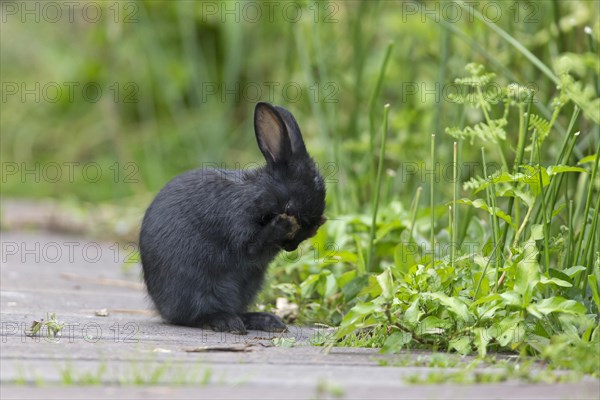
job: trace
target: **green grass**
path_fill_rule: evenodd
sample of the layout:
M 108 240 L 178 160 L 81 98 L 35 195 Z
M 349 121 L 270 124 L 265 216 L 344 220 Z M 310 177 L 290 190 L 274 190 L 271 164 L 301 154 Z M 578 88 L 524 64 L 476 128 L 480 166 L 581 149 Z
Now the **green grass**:
M 576 196 L 575 187 L 554 185 L 562 176 L 574 175 L 587 192 L 579 197 L 589 200 L 597 189 L 594 184 L 598 153 L 579 162 L 572 160 L 567 139 L 560 150 L 559 165 L 543 165 L 540 152 L 552 128 L 552 121 L 545 121 L 538 115 L 512 114 L 512 110 L 529 109 L 531 94 L 516 97 L 514 87 L 508 86 L 502 90 L 498 103 L 488 102 L 481 91 L 474 91 L 476 97 L 460 99 L 463 104 L 488 111 L 487 124 L 480 123 L 474 127 L 448 128 L 447 132 L 459 140 L 492 141 L 496 148 L 507 148 L 508 132 L 501 127 L 511 118 L 521 119 L 516 160 L 528 155 L 532 163 L 489 171 L 485 147 L 481 148 L 482 159 L 480 175 L 464 182 L 463 189 L 469 196 L 456 201 L 455 179 L 447 180 L 454 194 L 445 204 L 472 207 L 483 213 L 471 215 L 463 242 L 456 242 L 451 210 L 448 229 L 438 230 L 429 243 L 418 233 L 431 231 L 432 222 L 417 219 L 414 227 L 408 212 L 393 201 L 382 214 L 386 216 L 377 222 L 356 218 L 330 222 L 311 244 L 318 249 L 329 241 L 347 243 L 338 253 L 340 262 L 329 265 L 318 259 L 312 260 L 316 267 L 308 276 L 302 276 L 307 270 L 297 269 L 303 282 L 295 293 L 287 287 L 286 294 L 299 304 L 307 319 L 339 321 L 340 327 L 335 336 L 338 345 L 382 347 L 387 353 L 413 347 L 453 351 L 463 354 L 477 353 L 482 357 L 491 351 L 512 351 L 524 355 L 534 355 L 551 361 L 554 366 L 571 368 L 597 376 L 600 338 L 598 323 L 599 298 L 597 284 L 600 273 L 598 262 L 600 248 L 594 239 L 596 223 L 592 216 L 577 231 L 569 221 L 577 218 L 566 205 Z M 374 244 L 371 254 L 376 254 L 379 271 L 358 272 L 352 267 L 362 248 Z M 466 71 L 470 76 L 456 80 L 459 84 L 471 86 L 490 76 L 482 66 L 468 65 Z M 562 91 L 553 102 L 555 109 L 564 109 L 568 103 L 568 96 Z M 436 204 L 426 211 L 433 221 L 440 219 Z M 450 248 L 451 252 L 427 254 L 428 248 Z M 493 113 L 501 115 L 506 122 L 494 124 Z M 572 239 L 586 242 L 586 248 L 573 245 Z M 593 282 L 594 288 L 588 291 L 582 282 Z M 569 119 L 576 120 L 579 114 L 576 107 Z M 311 269 L 307 256 L 300 265 Z M 541 216 L 540 221 L 531 217 L 537 210 Z M 590 251 L 597 255 L 594 260 L 587 257 Z M 580 360 L 585 352 L 591 361 Z M 436 157 L 433 139 L 431 155 Z M 575 125 L 570 122 L 567 135 Z M 539 131 L 542 124 L 548 132 Z M 432 185 L 432 192 L 441 185 Z M 453 165 L 452 176 L 457 174 Z
M 102 359 L 94 368 L 83 368 L 77 369 L 69 360 L 55 367 L 58 373 L 58 382 L 52 382 L 42 379 L 34 367 L 26 371 L 20 364 L 17 368 L 19 373 L 14 381 L 8 382 L 18 385 L 33 385 L 38 387 L 51 386 L 57 384 L 64 386 L 94 386 L 112 384 L 117 384 L 123 386 L 151 386 L 163 385 L 166 381 L 172 386 L 205 386 L 214 381 L 212 369 L 203 365 L 198 361 L 192 368 L 174 364 L 168 360 L 157 363 L 153 360 L 145 360 L 142 366 L 136 361 L 126 362 L 121 366 Z
M 106 202 L 137 207 L 139 216 L 153 194 L 173 176 L 207 162 L 233 167 L 261 161 L 252 132 L 251 112 L 256 101 L 243 92 L 253 85 L 263 88 L 261 99 L 287 106 L 298 119 L 309 149 L 327 177 L 327 224 L 295 253 L 281 256 L 275 263 L 260 301 L 269 305 L 282 296 L 299 305 L 299 322 L 338 326 L 335 345 L 381 347 L 388 353 L 414 347 L 483 356 L 491 352 L 508 352 L 547 360 L 553 365 L 598 375 L 598 365 L 588 360 L 599 357 L 600 260 L 599 193 L 600 116 L 598 46 L 598 2 L 511 2 L 494 2 L 503 16 L 496 21 L 485 17 L 481 7 L 468 19 L 453 21 L 423 12 L 424 2 L 319 2 L 320 19 L 333 9 L 332 21 L 305 19 L 293 24 L 279 14 L 270 22 L 237 21 L 178 5 L 139 1 L 135 23 L 61 25 L 10 20 L 2 26 L 2 82 L 81 82 L 96 82 L 108 93 L 97 103 L 85 101 L 79 93 L 73 101 L 63 96 L 58 102 L 21 100 L 20 96 L 8 96 L 0 116 L 3 196 L 49 197 L 96 207 Z M 265 82 L 297 85 L 304 95 L 296 101 L 277 88 L 270 97 Z M 299 2 L 305 16 L 313 16 L 315 2 Z M 55 162 L 64 174 L 56 181 L 48 177 Z M 331 338 L 320 338 L 314 344 L 331 345 Z M 34 60 L 21 54 L 26 44 Z M 96 181 L 91 166 L 103 172 Z M 414 5 L 414 15 L 401 7 Z M 73 178 L 65 175 L 73 164 Z

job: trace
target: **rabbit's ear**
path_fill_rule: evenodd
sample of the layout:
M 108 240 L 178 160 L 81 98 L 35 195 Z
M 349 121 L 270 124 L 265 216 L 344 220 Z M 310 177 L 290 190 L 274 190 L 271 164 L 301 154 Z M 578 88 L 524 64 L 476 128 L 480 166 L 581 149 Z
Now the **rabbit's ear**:
M 281 116 L 273 106 L 267 103 L 259 102 L 256 106 L 254 116 L 254 127 L 258 145 L 266 160 L 271 163 L 279 163 L 287 161 L 290 157 L 292 152 L 292 147 L 286 126 Z
M 297 122 L 291 113 L 283 107 L 275 106 L 275 108 L 278 112 L 284 122 L 285 123 L 292 148 L 292 152 L 296 154 L 302 153 L 306 153 L 306 150 L 299 126 L 298 126 Z

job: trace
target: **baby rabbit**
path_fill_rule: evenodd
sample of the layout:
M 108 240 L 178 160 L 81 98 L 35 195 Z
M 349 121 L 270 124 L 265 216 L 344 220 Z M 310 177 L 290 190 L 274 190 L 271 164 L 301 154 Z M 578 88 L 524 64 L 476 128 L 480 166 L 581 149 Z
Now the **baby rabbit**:
M 324 223 L 325 189 L 324 181 L 305 147 L 299 127 L 292 114 L 282 107 L 260 102 L 255 106 L 254 125 L 258 146 L 266 160 L 266 166 L 251 170 L 197 169 L 175 177 L 158 194 L 145 213 L 140 234 L 140 249 L 144 278 L 148 292 L 161 316 L 170 323 L 242 334 L 249 330 L 284 331 L 287 327 L 278 316 L 262 312 L 246 312 L 262 284 L 267 267 L 281 249 L 294 251 L 302 241 L 316 234 L 317 229 Z

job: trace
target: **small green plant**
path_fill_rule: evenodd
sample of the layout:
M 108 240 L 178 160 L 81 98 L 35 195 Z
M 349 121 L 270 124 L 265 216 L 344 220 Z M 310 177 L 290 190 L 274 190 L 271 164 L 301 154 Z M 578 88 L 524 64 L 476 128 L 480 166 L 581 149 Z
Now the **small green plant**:
M 278 337 L 272 339 L 273 344 L 278 347 L 289 348 L 294 347 L 295 343 L 295 338 L 291 337 L 290 338 L 282 337 Z
M 39 332 L 41 334 L 45 333 L 48 338 L 55 338 L 60 335 L 64 325 L 65 324 L 58 321 L 55 313 L 48 313 L 46 321 L 45 322 L 43 318 L 39 321 L 33 321 L 31 327 L 25 331 L 25 334 L 30 337 L 36 336 Z

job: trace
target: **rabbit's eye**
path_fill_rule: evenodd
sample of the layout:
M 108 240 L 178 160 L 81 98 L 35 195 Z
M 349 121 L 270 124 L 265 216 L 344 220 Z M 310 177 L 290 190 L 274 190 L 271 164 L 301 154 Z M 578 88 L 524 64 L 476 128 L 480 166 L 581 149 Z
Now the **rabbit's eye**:
M 263 226 L 270 222 L 274 217 L 276 215 L 272 214 L 264 214 L 261 218 L 260 222 Z
M 286 204 L 285 209 L 285 213 L 289 215 L 290 215 L 292 211 L 292 207 L 291 202 L 288 201 Z

